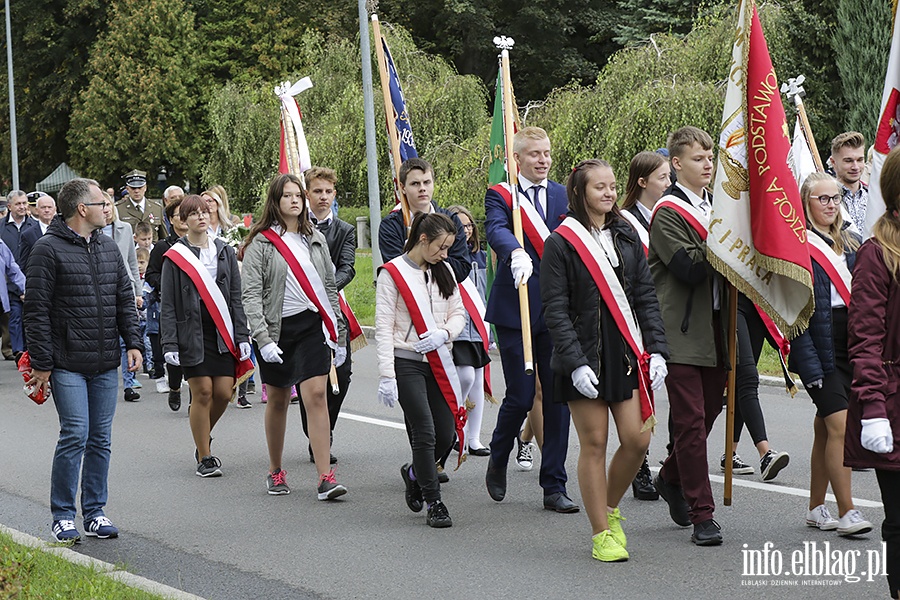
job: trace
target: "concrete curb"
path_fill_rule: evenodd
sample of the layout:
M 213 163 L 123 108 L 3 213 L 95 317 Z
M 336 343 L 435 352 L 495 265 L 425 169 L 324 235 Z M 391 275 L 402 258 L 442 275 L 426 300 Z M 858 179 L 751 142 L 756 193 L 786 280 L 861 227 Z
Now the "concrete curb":
M 67 547 L 55 546 L 45 541 L 25 533 L 0 524 L 0 531 L 8 535 L 18 544 L 53 554 L 70 562 L 78 565 L 94 569 L 110 578 L 132 587 L 173 600 L 205 600 L 200 597 L 189 593 L 148 579 L 120 569 L 114 565 L 79 553 Z

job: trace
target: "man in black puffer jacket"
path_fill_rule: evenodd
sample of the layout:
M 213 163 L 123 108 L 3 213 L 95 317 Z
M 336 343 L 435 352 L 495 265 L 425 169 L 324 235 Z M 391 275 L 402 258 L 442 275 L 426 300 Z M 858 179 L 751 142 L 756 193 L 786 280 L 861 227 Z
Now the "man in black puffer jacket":
M 104 514 L 111 443 L 111 427 L 116 405 L 118 385 L 117 372 L 120 361 L 119 336 L 125 340 L 130 372 L 140 370 L 142 341 L 139 334 L 133 287 L 116 243 L 100 231 L 105 224 L 108 211 L 98 182 L 86 179 L 76 179 L 66 184 L 59 193 L 58 203 L 60 214 L 51 223 L 46 234 L 35 243 L 29 261 L 25 295 L 25 323 L 34 378 L 39 386 L 51 385 L 60 422 L 60 435 L 54 456 L 51 479 L 52 534 L 57 541 L 78 541 L 80 537 L 74 522 L 80 468 L 82 487 L 82 512 L 85 534 L 103 539 L 118 536 L 118 531 Z

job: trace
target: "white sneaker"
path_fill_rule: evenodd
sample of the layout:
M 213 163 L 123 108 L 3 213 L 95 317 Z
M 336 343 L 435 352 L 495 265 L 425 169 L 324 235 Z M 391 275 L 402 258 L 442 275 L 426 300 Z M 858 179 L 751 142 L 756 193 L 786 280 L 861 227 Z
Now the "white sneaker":
M 851 509 L 838 520 L 837 533 L 842 536 L 858 535 L 870 532 L 873 528 L 871 523 L 865 520 L 857 509 Z
M 830 531 L 838 528 L 838 521 L 832 517 L 824 504 L 822 504 L 809 511 L 809 512 L 806 518 L 806 525 L 810 527 L 814 527 L 824 531 Z
M 157 393 L 163 394 L 169 392 L 169 389 L 167 381 L 165 377 L 162 377 L 155 380 Z
M 531 471 L 533 467 L 533 452 L 535 445 L 532 441 L 524 442 L 517 436 L 517 450 L 516 461 L 519 469 L 523 471 Z

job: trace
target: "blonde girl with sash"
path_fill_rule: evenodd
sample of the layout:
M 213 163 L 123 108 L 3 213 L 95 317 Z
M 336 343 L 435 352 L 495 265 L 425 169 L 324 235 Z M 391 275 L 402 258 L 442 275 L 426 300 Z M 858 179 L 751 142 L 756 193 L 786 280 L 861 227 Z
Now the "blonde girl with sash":
M 622 218 L 616 203 L 615 177 L 609 164 L 599 159 L 579 162 L 566 182 L 570 214 L 546 240 L 539 283 L 545 318 L 553 343 L 554 401 L 567 403 L 579 438 L 578 481 L 592 530 L 593 558 L 607 562 L 628 560 L 627 539 L 621 526 L 623 519 L 618 505 L 644 460 L 654 422 L 651 392 L 664 384 L 668 351 L 656 292 L 642 244 L 634 228 Z M 607 476 L 606 460 L 610 412 L 614 418 L 620 443 L 611 461 Z
M 378 399 L 391 408 L 398 400 L 403 410 L 413 458 L 412 464 L 404 464 L 401 468 L 407 506 L 414 512 L 420 512 L 427 503 L 427 524 L 434 528 L 452 527 L 452 520 L 442 500 L 436 463 L 452 447 L 455 430 L 462 441 L 465 411 L 458 378 L 451 353 L 451 341 L 459 335 L 466 323 L 465 311 L 452 269 L 444 262 L 457 234 L 457 226 L 447 215 L 440 213 L 419 213 L 413 220 L 403 254 L 383 266 L 378 272 L 376 294 L 376 345 L 380 375 Z
M 223 241 L 208 234 L 209 214 L 206 202 L 198 195 L 188 195 L 179 206 L 179 216 L 189 231 L 166 251 L 162 267 L 161 290 L 160 339 L 165 361 L 172 366 L 180 366 L 191 390 L 190 425 L 195 445 L 196 475 L 203 477 L 222 476 L 221 461 L 210 451 L 211 433 L 233 395 L 236 378 L 252 370 L 247 323 L 241 299 L 241 278 L 234 250 Z
M 807 330 L 792 341 L 789 363 L 790 370 L 800 376 L 816 408 L 814 420 L 810 472 L 810 493 L 806 525 L 823 530 L 837 530 L 839 535 L 855 535 L 869 532 L 873 527 L 853 505 L 851 489 L 851 467 L 844 467 L 844 442 L 852 373 L 848 352 L 848 307 L 850 303 L 851 276 L 860 242 L 859 236 L 848 230 L 850 224 L 843 220 L 841 212 L 841 188 L 833 177 L 824 173 L 813 173 L 804 181 L 801 192 L 808 228 L 807 243 L 812 261 L 815 309 Z M 838 519 L 833 518 L 824 503 L 829 483 L 838 505 Z
M 269 469 L 266 480 L 269 495 L 282 495 L 290 493 L 282 463 L 287 417 L 292 387 L 298 385 L 308 417 L 308 430 L 317 474 L 317 496 L 319 500 L 332 500 L 346 493 L 347 489 L 336 481 L 330 462 L 330 425 L 326 393 L 329 372 L 333 362 L 339 367 L 346 358 L 345 329 L 344 320 L 335 318 L 340 311 L 333 266 L 325 238 L 310 222 L 306 197 L 298 177 L 282 173 L 270 183 L 261 218 L 248 235 L 242 266 L 244 303 L 262 380 L 268 395 L 265 413 L 265 427 L 269 458 Z M 338 351 L 333 361 L 333 348 Z

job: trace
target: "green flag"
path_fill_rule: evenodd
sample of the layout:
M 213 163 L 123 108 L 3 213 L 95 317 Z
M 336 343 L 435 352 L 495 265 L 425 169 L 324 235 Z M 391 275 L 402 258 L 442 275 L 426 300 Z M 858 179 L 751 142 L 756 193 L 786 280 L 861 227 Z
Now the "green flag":
M 489 168 L 489 185 L 493 186 L 498 183 L 507 181 L 507 177 L 505 167 L 505 147 L 503 117 L 503 106 L 501 73 L 498 72 L 496 87 L 494 107 L 490 138 L 491 160 Z

